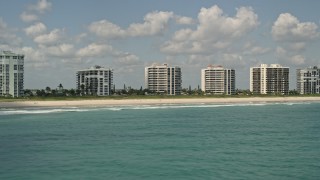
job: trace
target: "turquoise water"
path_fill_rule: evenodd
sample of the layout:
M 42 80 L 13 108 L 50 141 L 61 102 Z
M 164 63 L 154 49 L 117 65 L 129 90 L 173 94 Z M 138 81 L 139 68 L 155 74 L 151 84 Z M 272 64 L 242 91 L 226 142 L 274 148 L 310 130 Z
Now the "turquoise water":
M 215 105 L 211 104 L 189 105 L 134 106 L 101 108 L 69 108 L 61 109 L 57 108 L 47 109 L 0 109 L 0 179 L 291 179 L 320 179 L 320 103 L 269 103 L 267 104 L 227 104 Z

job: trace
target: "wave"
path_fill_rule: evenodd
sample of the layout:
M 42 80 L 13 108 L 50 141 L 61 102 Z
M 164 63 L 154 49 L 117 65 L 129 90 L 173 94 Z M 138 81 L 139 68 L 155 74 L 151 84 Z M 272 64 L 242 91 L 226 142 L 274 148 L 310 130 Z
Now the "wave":
M 122 106 L 102 107 L 100 106 L 87 108 L 77 107 L 55 108 L 36 108 L 16 109 L 12 109 L 14 108 L 8 109 L 7 108 L 1 109 L 0 107 L 0 116 L 3 115 L 12 115 L 33 114 L 47 114 L 54 113 L 73 112 L 77 112 L 100 111 L 111 111 L 134 110 L 141 110 L 164 109 L 170 109 L 193 108 L 208 108 L 231 107 L 254 106 L 278 105 L 287 105 L 289 106 L 303 104 L 310 104 L 312 103 L 302 102 L 297 102 L 291 103 L 293 102 L 276 103 L 278 102 L 272 103 L 266 102 L 264 103 L 246 103 L 224 104 L 208 104 L 204 103 L 196 104 L 176 105 L 170 104 L 146 105 L 138 105 Z
M 46 114 L 53 113 L 70 112 L 80 112 L 89 111 L 88 109 L 84 109 L 70 108 L 61 108 L 57 109 L 25 109 L 21 110 L 15 109 L 0 109 L 0 115 L 10 115 L 33 114 Z

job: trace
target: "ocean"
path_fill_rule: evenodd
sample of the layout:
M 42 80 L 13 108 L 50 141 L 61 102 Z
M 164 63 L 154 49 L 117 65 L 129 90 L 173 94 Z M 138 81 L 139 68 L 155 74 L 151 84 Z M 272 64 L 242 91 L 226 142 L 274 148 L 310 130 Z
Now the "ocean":
M 75 107 L 63 108 L 50 108 L 0 109 L 0 179 L 8 180 L 17 179 L 107 179 L 210 179 L 320 179 L 320 103 L 248 103 L 246 104 L 203 104 L 98 107 L 80 108 Z

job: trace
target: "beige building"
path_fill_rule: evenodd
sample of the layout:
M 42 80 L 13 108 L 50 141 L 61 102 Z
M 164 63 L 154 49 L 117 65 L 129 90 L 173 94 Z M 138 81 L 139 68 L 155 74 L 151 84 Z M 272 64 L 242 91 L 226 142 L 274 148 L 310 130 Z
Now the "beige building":
M 161 65 L 155 64 L 151 65 L 153 66 L 145 67 L 145 88 L 148 89 L 153 92 L 162 94 L 173 95 L 179 95 L 181 94 L 182 86 L 182 77 L 181 68 L 176 66 L 174 67 L 170 67 L 166 64 Z
M 260 67 L 251 67 L 250 70 L 250 91 L 257 94 L 288 94 L 289 92 L 289 68 L 287 67 L 282 67 L 281 65 L 277 64 L 272 64 L 269 66 L 266 64 L 261 64 Z
M 221 66 L 214 66 L 210 65 L 206 68 L 201 70 L 201 90 L 205 92 L 205 93 L 218 94 L 223 94 L 230 95 L 235 94 L 235 70 L 233 69 L 226 69 Z
M 20 97 L 24 95 L 24 55 L 22 54 L 16 54 L 10 51 L 0 51 L 0 96 L 5 96 Z

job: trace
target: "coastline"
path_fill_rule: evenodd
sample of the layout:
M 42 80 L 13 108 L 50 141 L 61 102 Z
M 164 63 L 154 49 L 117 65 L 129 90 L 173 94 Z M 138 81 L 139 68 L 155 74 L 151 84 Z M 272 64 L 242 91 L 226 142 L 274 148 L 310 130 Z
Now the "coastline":
M 150 105 L 173 104 L 171 105 L 178 104 L 197 104 L 204 103 L 213 104 L 217 103 L 218 104 L 241 103 L 265 103 L 278 102 L 282 103 L 287 102 L 320 102 L 320 97 L 257 97 L 239 98 L 235 98 L 232 97 L 228 98 L 175 98 L 171 99 L 167 98 L 161 99 L 121 99 L 117 100 L 113 99 L 93 100 L 64 100 L 42 101 L 24 101 L 4 102 L 0 102 L 0 108 L 17 108 L 40 107 L 81 107 L 104 106 L 114 106 L 137 105 Z

